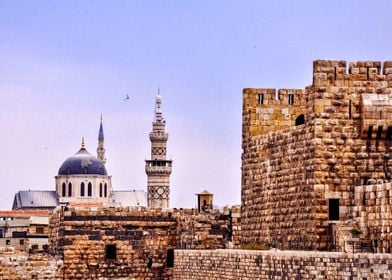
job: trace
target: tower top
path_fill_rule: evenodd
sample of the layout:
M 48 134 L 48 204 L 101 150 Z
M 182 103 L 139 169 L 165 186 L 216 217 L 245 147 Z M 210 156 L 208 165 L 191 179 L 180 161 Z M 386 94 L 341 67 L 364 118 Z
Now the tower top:
M 104 139 L 103 125 L 102 122 L 103 118 L 102 117 L 102 112 L 101 114 L 100 121 L 100 125 L 98 139 L 99 141 L 103 141 Z
M 163 122 L 162 111 L 162 98 L 160 94 L 160 89 L 158 86 L 158 93 L 156 97 L 155 111 L 154 122 Z
M 82 137 L 81 148 L 81 149 L 85 149 L 85 144 L 84 137 Z

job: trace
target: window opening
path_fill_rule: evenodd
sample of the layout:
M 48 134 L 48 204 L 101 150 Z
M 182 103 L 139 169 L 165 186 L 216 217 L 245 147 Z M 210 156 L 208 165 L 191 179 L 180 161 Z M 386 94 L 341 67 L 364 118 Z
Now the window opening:
M 167 267 L 171 268 L 174 267 L 174 249 L 168 249 L 167 252 Z
M 305 122 L 304 114 L 299 115 L 296 119 L 295 122 L 295 124 L 296 126 L 304 124 Z
M 339 199 L 329 199 L 329 220 L 334 221 L 338 221 L 339 219 Z
M 39 234 L 43 234 L 44 232 L 44 227 L 42 227 L 38 226 L 37 228 L 36 226 L 36 233 Z
M 389 125 L 387 131 L 386 136 L 386 140 L 392 140 L 392 127 L 390 126 Z
M 99 196 L 102 197 L 103 193 L 103 188 L 102 183 L 100 183 Z
M 24 245 L 24 240 L 22 239 L 20 240 L 19 241 L 19 245 Z
M 107 197 L 107 185 L 105 182 L 104 189 L 104 197 Z
M 81 184 L 80 194 L 81 196 L 85 196 L 85 185 L 83 181 Z
M 381 139 L 381 137 L 383 126 L 378 126 L 377 134 L 376 139 L 379 140 Z
M 68 187 L 68 196 L 70 196 L 71 198 L 72 194 L 72 184 L 73 183 L 69 182 Z
M 258 94 L 258 103 L 259 105 L 263 105 L 264 103 L 264 94 Z
M 92 195 L 92 185 L 90 181 L 88 184 L 88 196 L 91 197 Z
M 373 129 L 373 126 L 369 126 L 367 135 L 367 139 L 370 140 L 371 140 L 372 133 Z
M 108 260 L 116 260 L 116 254 L 117 256 L 116 248 L 116 244 L 108 244 L 107 246 L 106 244 L 105 253 L 105 259 Z
M 294 94 L 289 94 L 288 97 L 288 103 L 289 105 L 293 105 L 294 103 Z
M 62 185 L 62 196 L 65 197 L 66 195 L 66 185 L 64 182 Z

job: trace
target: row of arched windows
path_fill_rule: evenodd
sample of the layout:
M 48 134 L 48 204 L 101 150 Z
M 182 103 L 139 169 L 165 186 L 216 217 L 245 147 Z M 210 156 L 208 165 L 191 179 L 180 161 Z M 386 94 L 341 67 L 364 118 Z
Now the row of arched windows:
M 66 183 L 63 183 L 62 186 L 62 196 L 65 197 L 67 196 L 70 197 L 72 196 L 72 184 L 70 181 L 68 184 L 68 189 Z M 100 197 L 107 197 L 108 195 L 107 186 L 106 182 L 105 184 L 100 183 L 99 196 Z M 82 197 L 86 196 L 85 188 L 85 184 L 83 181 L 80 186 L 80 196 Z M 87 195 L 88 197 L 92 197 L 92 184 L 90 181 L 87 185 Z
M 67 187 L 65 183 L 62 184 L 62 195 L 63 197 L 67 196 L 71 197 L 69 196 L 72 196 L 72 184 L 70 181 L 68 184 L 68 194 L 67 191 Z

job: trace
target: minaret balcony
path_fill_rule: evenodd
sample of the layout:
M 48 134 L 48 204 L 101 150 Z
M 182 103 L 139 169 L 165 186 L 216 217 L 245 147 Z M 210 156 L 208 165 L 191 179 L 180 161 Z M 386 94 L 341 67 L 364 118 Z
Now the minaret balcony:
M 145 172 L 148 174 L 171 174 L 172 170 L 172 161 L 170 160 L 146 160 Z
M 166 142 L 168 139 L 168 133 L 162 132 L 151 132 L 149 133 L 150 141 L 162 141 Z

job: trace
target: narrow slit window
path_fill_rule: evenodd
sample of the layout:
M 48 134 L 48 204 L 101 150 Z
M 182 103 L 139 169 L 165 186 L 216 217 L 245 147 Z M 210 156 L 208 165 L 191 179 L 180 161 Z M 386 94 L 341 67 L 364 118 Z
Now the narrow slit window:
M 288 103 L 289 105 L 293 105 L 294 103 L 294 94 L 289 94 L 288 97 Z
M 329 220 L 332 221 L 338 221 L 339 219 L 339 199 L 329 199 Z
M 105 182 L 104 189 L 104 197 L 107 197 L 107 185 Z
M 83 181 L 81 184 L 80 192 L 80 196 L 83 196 L 81 197 L 85 196 L 85 185 Z
M 263 105 L 264 103 L 264 94 L 258 94 L 258 103 L 259 105 Z
M 73 183 L 69 182 L 68 187 L 68 196 L 71 197 L 72 195 L 72 184 Z
M 92 195 L 92 185 L 90 181 L 88 184 L 88 196 L 91 197 Z
M 64 182 L 62 185 L 62 196 L 65 197 L 66 195 L 66 185 Z
M 373 126 L 369 126 L 367 134 L 367 139 L 370 140 L 371 140 L 373 130 Z
M 381 138 L 381 137 L 383 126 L 378 126 L 377 134 L 377 138 L 375 139 L 380 140 Z
M 104 196 L 103 195 L 103 187 L 102 183 L 100 183 L 99 194 L 100 197 Z

